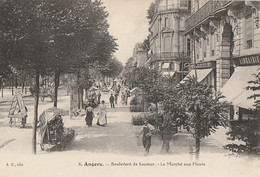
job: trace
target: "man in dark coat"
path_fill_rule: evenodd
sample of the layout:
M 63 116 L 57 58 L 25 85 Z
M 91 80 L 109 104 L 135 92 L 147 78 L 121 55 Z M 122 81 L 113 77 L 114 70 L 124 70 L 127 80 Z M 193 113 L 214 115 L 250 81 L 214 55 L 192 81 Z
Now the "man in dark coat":
M 98 97 L 98 104 L 102 103 L 100 102 L 101 100 L 101 94 L 99 90 Z
M 115 98 L 114 97 L 112 93 L 109 99 L 111 107 L 111 108 L 115 108 L 114 103 Z

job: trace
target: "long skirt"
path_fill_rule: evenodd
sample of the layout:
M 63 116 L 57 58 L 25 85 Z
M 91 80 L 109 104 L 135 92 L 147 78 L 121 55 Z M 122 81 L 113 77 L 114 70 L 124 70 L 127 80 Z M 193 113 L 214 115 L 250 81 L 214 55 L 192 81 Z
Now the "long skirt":
M 106 113 L 104 112 L 99 112 L 98 120 L 97 121 L 97 125 L 103 126 L 107 124 L 107 120 Z
M 146 152 L 149 152 L 149 150 L 151 146 L 151 136 L 143 136 L 142 143 L 143 143 L 143 147 L 144 147 Z
M 89 126 L 92 126 L 93 116 L 91 115 L 87 115 L 85 119 L 86 120 L 86 124 Z

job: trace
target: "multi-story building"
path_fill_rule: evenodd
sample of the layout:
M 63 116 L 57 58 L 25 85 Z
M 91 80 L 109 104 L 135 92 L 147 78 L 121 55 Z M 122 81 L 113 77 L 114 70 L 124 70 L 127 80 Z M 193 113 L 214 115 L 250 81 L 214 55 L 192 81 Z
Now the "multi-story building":
M 178 80 L 182 79 L 185 74 L 187 74 L 187 67 L 185 68 L 186 64 L 190 58 L 186 55 L 188 50 L 185 43 L 186 39 L 184 32 L 185 32 L 185 21 L 188 16 L 190 12 L 190 7 L 189 0 L 161 0 L 155 10 L 155 12 L 150 24 L 150 35 L 149 39 L 150 45 L 150 50 L 148 56 L 148 60 L 146 63 L 147 66 L 160 70 L 163 74 L 170 75 L 175 75 L 178 79 Z
M 207 0 L 191 0 L 191 14 L 188 18 L 185 23 L 187 39 L 193 64 L 190 71 L 189 75 L 195 75 L 195 66 L 196 64 L 197 78 L 199 82 L 206 82 L 212 85 L 216 91 L 221 91 L 229 102 L 234 106 L 231 112 L 231 119 L 242 120 L 249 119 L 251 113 L 250 109 L 253 108 L 254 99 L 246 99 L 255 92 L 246 89 L 249 80 L 254 80 L 253 73 L 257 73 L 260 66 L 260 26 L 259 22 L 260 8 L 260 2 L 256 1 L 246 1 L 224 0 L 219 1 Z
M 136 66 L 136 67 L 140 67 L 145 65 L 145 63 L 147 60 L 147 55 L 148 57 L 147 51 L 143 49 L 142 45 L 144 44 L 140 43 L 137 43 L 135 46 L 134 50 L 133 51 L 133 56 Z

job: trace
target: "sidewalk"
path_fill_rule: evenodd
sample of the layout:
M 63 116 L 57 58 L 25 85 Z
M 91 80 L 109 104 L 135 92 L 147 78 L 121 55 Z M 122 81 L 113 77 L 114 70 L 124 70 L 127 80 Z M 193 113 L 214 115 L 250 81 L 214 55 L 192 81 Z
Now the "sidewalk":
M 41 151 L 37 145 L 37 155 L 32 155 L 31 151 L 32 139 L 32 127 L 20 128 L 16 127 L 10 128 L 7 124 L 1 125 L 0 132 L 1 137 L 0 142 L 0 165 L 8 163 L 19 162 L 23 163 L 25 167 L 19 167 L 13 168 L 4 166 L 0 166 L 3 172 L 9 171 L 13 172 L 13 177 L 17 173 L 24 171 L 23 175 L 30 176 L 61 176 L 61 171 L 68 176 L 84 176 L 91 173 L 100 176 L 113 176 L 115 170 L 122 170 L 128 174 L 135 171 L 135 176 L 141 172 L 145 172 L 149 176 L 163 176 L 162 171 L 170 172 L 174 174 L 178 173 L 190 175 L 191 173 L 201 177 L 205 175 L 205 166 L 208 170 L 212 169 L 212 177 L 218 177 L 220 169 L 224 176 L 235 177 L 237 173 L 252 172 L 259 168 L 259 164 L 256 160 L 248 162 L 247 159 L 233 159 L 225 156 L 226 152 L 223 150 L 220 136 L 215 137 L 211 136 L 201 141 L 201 147 L 200 162 L 205 165 L 201 167 L 191 165 L 191 167 L 179 166 L 164 166 L 160 164 L 178 163 L 182 164 L 187 163 L 191 163 L 195 161 L 195 156 L 190 154 L 190 146 L 194 146 L 195 140 L 184 130 L 176 134 L 170 142 L 172 154 L 159 154 L 163 143 L 159 134 L 152 137 L 152 145 L 149 156 L 144 156 L 144 150 L 141 137 L 137 139 L 136 135 L 140 133 L 142 126 L 133 126 L 131 122 L 132 115 L 137 113 L 131 113 L 127 106 L 118 105 L 114 108 L 110 108 L 107 101 L 108 123 L 105 127 L 95 125 L 97 121 L 97 116 L 94 117 L 92 128 L 85 125 L 85 115 L 74 116 L 71 120 L 68 115 L 64 117 L 64 126 L 76 130 L 77 136 L 70 146 L 64 151 L 53 151 L 55 152 Z M 69 96 L 59 96 L 58 108 L 69 109 Z M 53 103 L 48 101 L 40 103 L 39 114 L 46 108 L 52 107 Z M 135 163 L 139 165 L 128 167 L 123 166 L 113 167 L 110 163 Z M 100 167 L 86 166 L 79 166 L 79 163 L 85 164 L 86 163 L 100 163 L 104 165 Z M 33 114 L 33 105 L 29 105 L 30 118 Z M 138 164 L 145 164 L 150 163 L 156 164 L 153 166 L 143 166 Z M 32 103 L 33 98 L 29 98 L 25 101 Z M 232 171 L 227 167 L 233 163 Z M 102 99 L 107 100 L 109 95 L 105 95 Z M 54 168 L 60 170 L 53 170 Z
M 0 104 L 8 101 L 12 101 L 15 94 L 15 90 L 17 89 L 14 89 L 14 95 L 12 95 L 12 89 L 6 88 L 4 88 L 3 93 L 3 98 L 2 95 L 2 89 L 0 92 Z M 23 93 L 22 92 L 23 97 L 25 97 L 30 96 L 30 92 L 27 88 L 27 94 Z M 18 88 L 18 90 L 21 90 L 21 88 Z

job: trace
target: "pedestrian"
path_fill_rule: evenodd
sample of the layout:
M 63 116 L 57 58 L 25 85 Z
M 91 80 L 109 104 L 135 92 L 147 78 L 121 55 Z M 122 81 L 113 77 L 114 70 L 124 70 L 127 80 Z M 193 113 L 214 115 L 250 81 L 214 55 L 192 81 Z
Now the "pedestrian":
M 107 123 L 107 116 L 105 102 L 106 101 L 102 100 L 101 105 L 99 107 L 98 117 L 97 121 L 97 125 L 102 126 L 106 125 Z
M 119 90 L 116 90 L 115 95 L 115 104 L 117 104 L 118 97 L 119 93 Z
M 115 98 L 114 97 L 112 93 L 109 99 L 111 107 L 111 108 L 115 108 L 114 103 Z
M 140 135 L 137 136 L 139 137 L 142 133 L 142 140 L 143 146 L 145 149 L 145 154 L 144 154 L 145 156 L 148 155 L 151 145 L 151 140 L 152 134 L 155 129 L 152 125 L 148 123 L 148 120 L 145 120 L 144 122 L 144 126 L 143 124 L 142 129 Z
M 93 100 L 97 100 L 97 95 L 95 91 L 94 91 L 92 95 Z
M 94 111 L 93 107 L 92 107 L 90 102 L 89 102 L 86 109 L 86 115 L 85 122 L 86 120 L 86 125 L 88 125 L 88 127 L 92 127 L 92 123 L 94 116 L 93 109 Z
M 125 103 L 125 96 L 124 92 L 122 92 L 121 97 L 121 104 L 124 105 Z
M 128 103 L 128 97 L 130 97 L 130 92 L 127 88 L 125 91 L 125 105 L 129 104 Z
M 101 100 L 101 92 L 99 90 L 98 97 L 98 104 L 102 103 L 100 102 Z

